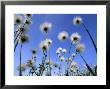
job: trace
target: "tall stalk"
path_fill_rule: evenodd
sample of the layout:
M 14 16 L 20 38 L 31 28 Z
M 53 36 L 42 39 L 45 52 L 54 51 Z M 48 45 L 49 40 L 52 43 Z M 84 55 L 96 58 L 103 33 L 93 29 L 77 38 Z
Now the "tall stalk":
M 14 46 L 14 53 L 18 44 L 18 41 L 19 41 L 18 37 L 20 38 L 23 33 L 23 32 L 19 32 L 19 30 L 18 30 L 14 32 L 15 34 L 14 36 L 15 38 L 14 38 L 14 43 L 16 42 L 15 46 Z M 25 26 L 25 23 L 23 24 L 23 28 Z M 18 32 L 19 32 L 19 33 Z M 18 33 L 18 34 L 17 34 Z M 17 39 L 18 39 L 18 40 Z
M 21 62 L 22 58 L 21 59 L 22 51 L 22 44 L 21 42 L 20 53 L 20 67 L 19 76 L 22 76 L 21 66 Z
M 22 33 L 20 32 L 19 32 L 16 36 L 14 40 L 15 43 L 17 39 L 20 35 Z
M 97 54 L 97 48 L 95 42 L 96 41 L 94 41 L 92 36 L 87 28 L 83 22 L 82 24 L 89 36 L 92 42 L 96 52 Z
M 16 41 L 14 48 L 14 53 L 16 49 L 16 48 L 18 45 L 19 40 L 22 34 L 23 33 L 19 34 L 19 39 L 17 40 L 16 38 L 16 40 L 15 43 Z M 18 37 L 17 36 L 17 38 L 18 38 Z
M 18 30 L 14 32 L 14 36 L 16 36 L 18 32 Z
M 18 41 L 17 41 L 14 47 L 14 53 L 18 44 Z

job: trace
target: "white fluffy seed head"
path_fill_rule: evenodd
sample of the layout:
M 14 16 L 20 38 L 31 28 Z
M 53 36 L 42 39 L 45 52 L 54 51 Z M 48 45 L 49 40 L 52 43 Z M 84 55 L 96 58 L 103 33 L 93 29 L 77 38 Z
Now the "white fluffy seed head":
M 27 18 L 31 18 L 32 16 L 32 14 L 24 14 L 24 17 Z
M 74 52 L 72 55 L 73 59 L 76 55 Z
M 58 34 L 58 39 L 62 41 L 66 40 L 68 37 L 69 36 L 67 32 L 65 31 L 63 31 Z
M 51 29 L 52 28 L 52 24 L 48 22 L 45 22 L 40 25 L 40 30 L 43 32 L 48 33 Z
M 58 51 L 62 52 L 62 48 L 60 47 L 59 46 Z
M 78 16 L 77 16 L 73 18 L 73 23 L 74 25 L 78 25 L 82 23 L 82 18 Z
M 28 26 L 32 23 L 31 20 L 32 19 L 25 19 L 24 22 L 26 26 Z
M 49 58 L 46 62 L 45 60 L 45 64 L 48 65 L 50 64 L 51 65 L 54 63 L 51 61 L 49 61 Z
M 49 46 L 47 42 L 45 41 L 41 41 L 40 46 L 39 46 L 42 51 L 47 51 L 49 48 Z
M 76 44 L 80 42 L 81 38 L 81 36 L 76 32 L 77 33 L 73 33 L 70 38 L 70 39 L 74 45 L 75 44 Z
M 77 63 L 73 61 L 72 62 L 70 66 L 70 71 L 72 72 L 76 72 L 77 68 L 78 70 Z
M 23 23 L 23 19 L 21 15 L 14 15 L 14 23 L 15 25 L 19 25 Z
M 57 55 L 61 53 L 60 52 L 59 50 L 56 50 L 56 53 Z
M 47 39 L 45 40 L 49 46 L 52 44 L 52 40 L 51 39 Z
M 78 44 L 76 47 L 76 52 L 79 53 L 83 53 L 85 49 L 85 45 L 83 44 Z
M 67 51 L 66 49 L 63 49 L 62 52 L 63 53 L 65 54 Z
M 60 61 L 62 61 L 63 62 L 65 58 L 62 56 L 60 59 Z
M 27 68 L 28 66 L 29 68 L 34 66 L 35 62 L 36 61 L 29 59 L 31 60 L 27 60 L 26 64 Z

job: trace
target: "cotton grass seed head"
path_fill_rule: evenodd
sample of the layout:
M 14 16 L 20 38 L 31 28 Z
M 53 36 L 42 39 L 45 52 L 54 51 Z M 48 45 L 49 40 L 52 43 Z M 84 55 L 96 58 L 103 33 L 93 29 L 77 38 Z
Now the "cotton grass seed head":
M 18 30 L 19 32 L 24 34 L 25 33 L 28 31 L 25 27 L 19 26 Z
M 77 16 L 73 18 L 73 23 L 74 25 L 78 25 L 82 23 L 82 18 L 78 16 Z
M 56 68 L 57 68 L 60 66 L 56 63 L 52 65 Z
M 36 50 L 34 49 L 32 49 L 31 52 L 34 57 L 36 54 Z
M 48 58 L 47 62 L 46 60 L 45 63 L 47 65 L 52 65 L 53 64 L 51 60 L 50 62 Z
M 26 66 L 31 68 L 32 67 L 34 66 L 35 62 L 34 61 L 30 59 L 31 60 L 27 60 Z
M 40 30 L 45 33 L 47 33 L 51 30 L 52 26 L 52 24 L 48 22 L 45 22 L 40 25 Z
M 60 58 L 61 63 L 62 62 L 66 59 L 62 56 L 61 58 Z
M 83 53 L 85 49 L 85 45 L 83 44 L 78 44 L 76 47 L 76 52 L 79 53 Z
M 27 26 L 31 24 L 31 20 L 29 19 L 25 19 L 24 22 L 26 26 L 27 24 Z
M 40 45 L 40 49 L 43 51 L 47 51 L 49 48 L 49 46 L 47 42 L 45 41 L 41 41 Z
M 58 49 L 59 52 L 62 52 L 63 49 L 60 47 Z
M 61 54 L 58 54 L 58 57 L 61 58 L 62 57 Z
M 56 53 L 57 55 L 61 53 L 63 49 L 60 47 L 56 50 Z
M 25 18 L 31 18 L 32 16 L 32 14 L 25 14 L 25 16 L 24 14 Z
M 72 62 L 70 66 L 70 71 L 72 72 L 76 72 L 77 68 L 78 70 L 77 63 L 73 61 Z
M 21 64 L 21 66 L 19 65 L 17 68 L 18 72 L 20 70 L 20 66 L 21 67 L 21 71 L 25 71 L 26 69 L 26 65 L 25 64 Z
M 19 25 L 22 24 L 23 20 L 22 16 L 20 15 L 14 15 L 14 23 L 15 25 Z
M 56 50 L 56 53 L 57 55 L 61 53 L 60 52 L 59 50 Z
M 51 39 L 47 39 L 45 40 L 49 46 L 52 44 L 52 40 Z
M 76 55 L 74 52 L 72 55 L 73 59 Z
M 76 32 L 77 33 L 73 33 L 70 38 L 70 39 L 74 45 L 75 44 L 76 44 L 80 42 L 81 38 L 81 36 Z
M 29 39 L 27 35 L 22 34 L 19 40 L 19 44 L 20 43 L 22 44 L 28 42 L 28 38 Z
M 63 31 L 58 34 L 58 39 L 62 41 L 66 40 L 68 37 L 68 33 L 65 31 Z
M 65 54 L 67 51 L 66 49 L 63 49 L 62 52 L 63 53 Z

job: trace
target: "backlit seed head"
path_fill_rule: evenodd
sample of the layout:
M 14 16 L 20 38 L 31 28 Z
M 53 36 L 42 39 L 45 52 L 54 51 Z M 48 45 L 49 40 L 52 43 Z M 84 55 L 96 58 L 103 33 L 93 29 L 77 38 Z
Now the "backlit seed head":
M 62 41 L 66 40 L 68 37 L 68 33 L 65 31 L 63 31 L 58 34 L 58 39 Z
M 73 24 L 76 25 L 78 25 L 82 23 L 82 18 L 77 16 L 73 19 Z

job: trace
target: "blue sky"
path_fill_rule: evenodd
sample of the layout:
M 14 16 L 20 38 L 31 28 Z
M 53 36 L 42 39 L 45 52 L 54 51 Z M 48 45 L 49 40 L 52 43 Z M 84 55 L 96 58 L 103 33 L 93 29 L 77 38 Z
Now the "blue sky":
M 86 31 L 85 30 L 81 25 L 77 26 L 73 25 L 73 18 L 76 16 L 80 16 L 83 20 L 84 23 L 89 30 L 92 35 L 94 39 L 96 44 L 97 44 L 97 15 L 95 14 L 33 14 L 33 16 L 31 18 L 32 23 L 29 27 L 29 30 L 27 34 L 29 37 L 29 42 L 23 45 L 22 54 L 22 63 L 23 63 L 27 62 L 25 61 L 31 58 L 31 49 L 38 49 L 39 44 L 44 38 L 45 34 L 40 31 L 40 24 L 45 23 L 43 22 L 48 22 L 52 23 L 52 28 L 50 32 L 49 33 L 48 38 L 52 39 L 53 42 L 51 48 L 50 52 L 51 54 L 51 58 L 52 62 L 58 62 L 59 60 L 56 54 L 56 50 L 59 46 L 60 47 L 64 48 L 68 50 L 70 45 L 70 40 L 67 40 L 63 42 L 59 41 L 57 36 L 59 32 L 64 31 L 68 32 L 68 33 L 70 37 L 72 33 L 77 32 L 81 35 L 81 43 L 85 44 L 86 47 L 84 53 L 83 52 L 83 57 L 85 58 L 89 65 L 96 65 L 97 63 L 97 56 L 95 50 L 91 41 Z M 18 48 L 17 46 L 14 58 L 14 75 L 18 75 L 19 73 L 16 69 L 19 64 L 19 51 L 20 47 L 18 44 Z M 84 64 L 83 60 L 79 57 L 81 56 L 76 56 L 74 60 L 78 65 L 80 69 L 81 68 L 82 68 Z M 37 52 L 37 60 L 36 64 L 37 64 L 41 63 L 42 53 L 39 49 Z M 75 52 L 74 51 L 74 46 L 71 50 L 71 53 Z M 28 70 L 24 73 L 25 76 L 28 71 Z M 66 54 L 65 57 L 68 57 L 68 54 Z M 62 65 L 63 67 L 63 62 Z

